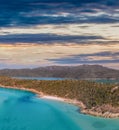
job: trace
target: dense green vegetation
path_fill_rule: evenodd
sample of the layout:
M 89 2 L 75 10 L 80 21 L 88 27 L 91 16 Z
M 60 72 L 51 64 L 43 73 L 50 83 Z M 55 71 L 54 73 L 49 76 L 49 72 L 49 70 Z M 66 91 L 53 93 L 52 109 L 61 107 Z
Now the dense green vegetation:
M 44 93 L 45 94 L 62 97 L 66 98 L 75 99 L 82 101 L 87 107 L 88 108 L 92 108 L 92 107 L 101 105 L 106 104 L 110 104 L 113 106 L 119 106 L 119 84 L 99 83 L 89 81 L 73 80 L 66 80 L 48 81 L 28 80 L 15 79 L 7 77 L 0 77 L 0 84 L 6 86 L 20 87 L 31 88 L 35 89 Z

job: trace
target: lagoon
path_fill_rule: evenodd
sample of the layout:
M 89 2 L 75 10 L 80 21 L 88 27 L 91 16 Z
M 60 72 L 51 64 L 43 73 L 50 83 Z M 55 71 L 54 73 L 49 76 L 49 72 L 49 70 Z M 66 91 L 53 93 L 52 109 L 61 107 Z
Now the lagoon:
M 65 80 L 70 78 L 66 78 L 54 77 L 14 77 L 12 78 L 20 79 L 33 80 L 52 80 L 50 81 L 55 80 Z
M 78 78 L 80 79 L 71 78 L 67 78 L 53 77 L 14 77 L 12 78 L 20 79 L 33 80 L 47 80 L 45 81 L 49 80 L 51 81 L 54 80 L 83 80 L 83 79 Z M 94 81 L 98 83 L 113 83 L 111 84 L 119 83 L 119 80 L 117 79 L 85 79 L 85 80 Z
M 79 108 L 73 105 L 59 101 L 38 98 L 36 94 L 26 91 L 12 89 L 0 88 L 0 130 L 118 130 L 119 128 L 119 119 L 108 119 L 81 114 L 78 109 L 80 109 Z

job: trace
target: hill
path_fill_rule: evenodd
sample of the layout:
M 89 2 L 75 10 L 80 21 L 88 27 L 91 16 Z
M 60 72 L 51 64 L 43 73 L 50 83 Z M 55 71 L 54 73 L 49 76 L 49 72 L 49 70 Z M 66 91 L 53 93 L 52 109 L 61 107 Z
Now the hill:
M 31 69 L 6 69 L 0 70 L 0 75 L 3 76 L 10 76 L 15 77 L 19 76 L 32 77 L 57 77 L 66 78 L 89 79 L 93 79 L 91 78 L 96 79 L 98 78 L 103 79 L 101 78 L 106 79 L 119 79 L 119 70 L 116 70 L 99 65 L 82 65 L 78 66 L 52 66 L 42 67 Z

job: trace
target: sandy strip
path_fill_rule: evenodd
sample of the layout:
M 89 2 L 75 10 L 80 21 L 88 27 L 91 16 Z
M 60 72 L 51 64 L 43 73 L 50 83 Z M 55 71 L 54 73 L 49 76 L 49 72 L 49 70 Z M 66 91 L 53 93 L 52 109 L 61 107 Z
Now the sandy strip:
M 66 100 L 63 98 L 53 96 L 45 95 L 41 97 L 41 98 L 53 100 L 64 101 Z

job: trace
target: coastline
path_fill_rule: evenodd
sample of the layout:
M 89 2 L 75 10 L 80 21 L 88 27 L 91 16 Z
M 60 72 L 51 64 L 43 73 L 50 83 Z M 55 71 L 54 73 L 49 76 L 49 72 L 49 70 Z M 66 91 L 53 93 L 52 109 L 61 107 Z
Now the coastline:
M 19 87 L 13 86 L 15 87 L 11 86 L 5 86 L 0 84 L 1 89 L 2 88 L 5 88 L 14 89 L 27 91 L 37 94 L 38 97 L 41 98 L 51 100 L 55 100 L 64 102 L 72 104 L 78 106 L 80 109 L 80 113 L 84 114 L 88 114 L 94 116 L 106 118 L 119 118 L 119 112 L 118 113 L 114 112 L 107 111 L 105 112 L 101 111 L 100 107 L 98 108 L 94 108 L 90 109 L 86 108 L 85 104 L 81 101 L 78 101 L 74 99 L 69 99 L 55 96 L 49 95 L 44 94 L 44 93 L 39 91 L 35 89 L 29 88 Z M 119 110 L 119 108 L 117 108 L 118 110 Z M 107 106 L 110 107 L 112 106 Z

